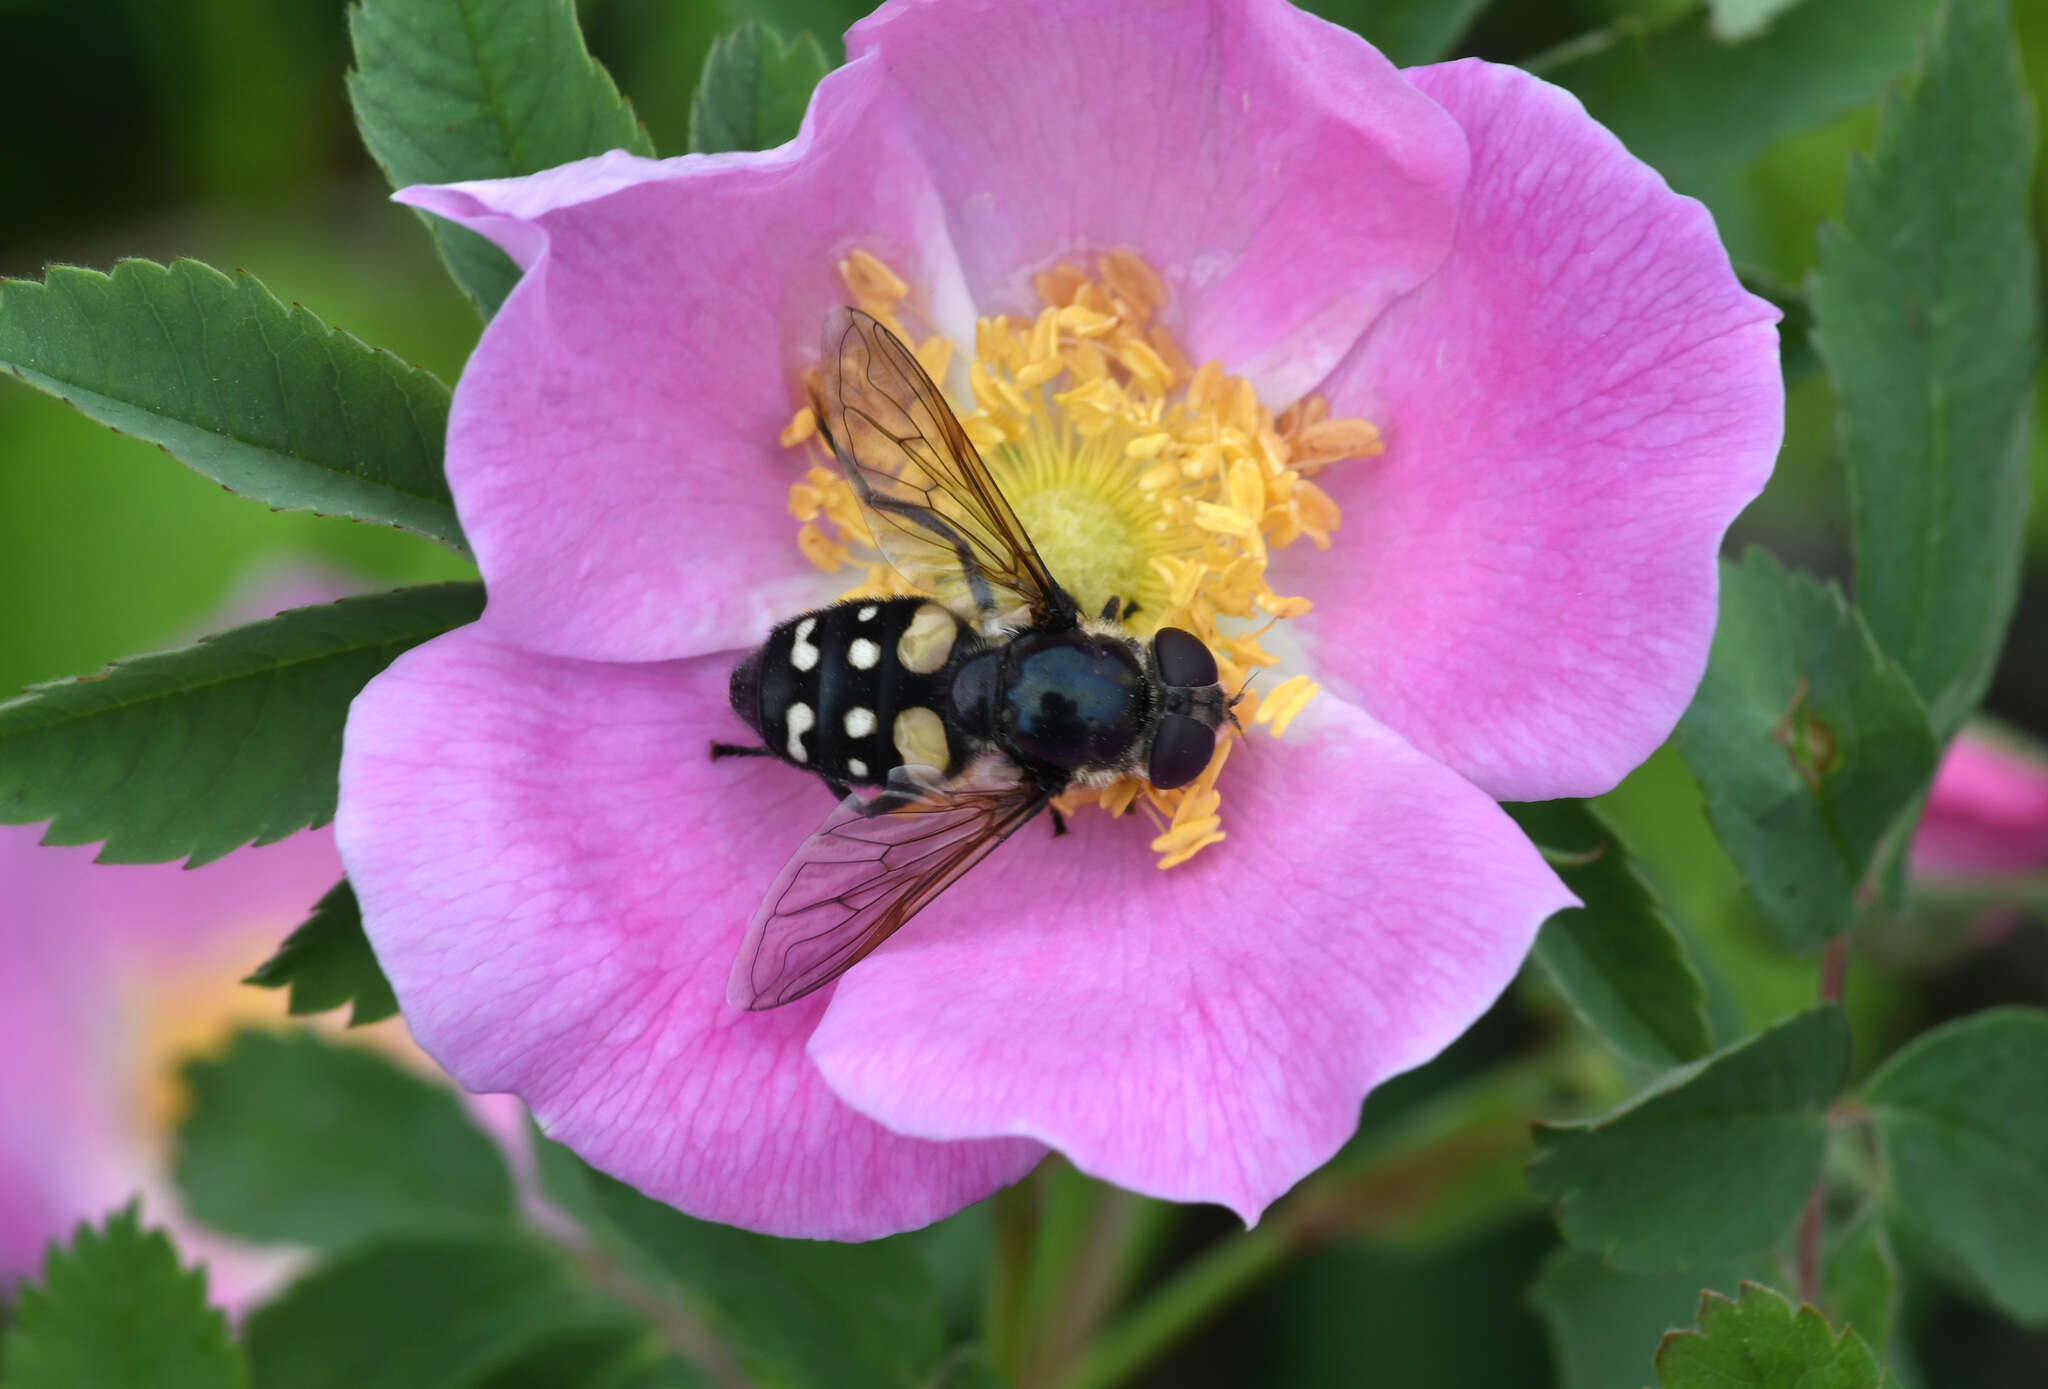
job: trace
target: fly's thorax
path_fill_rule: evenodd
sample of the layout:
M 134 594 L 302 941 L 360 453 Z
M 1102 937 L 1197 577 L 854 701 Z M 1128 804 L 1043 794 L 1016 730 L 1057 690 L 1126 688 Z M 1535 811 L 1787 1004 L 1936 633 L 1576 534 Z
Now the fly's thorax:
M 949 775 L 959 769 L 975 749 L 951 731 L 945 712 L 951 667 L 975 647 L 975 636 L 944 607 L 919 598 L 852 599 L 801 615 L 778 626 L 764 644 L 736 667 L 730 689 L 734 708 L 777 757 L 831 779 L 858 784 L 885 784 L 892 768 L 907 764 L 932 766 Z
M 1129 768 L 1146 733 L 1152 710 L 1152 687 L 1139 645 L 1129 638 L 1080 630 L 1024 632 L 1003 648 L 1000 681 L 993 703 L 996 740 L 1022 763 L 1077 774 Z

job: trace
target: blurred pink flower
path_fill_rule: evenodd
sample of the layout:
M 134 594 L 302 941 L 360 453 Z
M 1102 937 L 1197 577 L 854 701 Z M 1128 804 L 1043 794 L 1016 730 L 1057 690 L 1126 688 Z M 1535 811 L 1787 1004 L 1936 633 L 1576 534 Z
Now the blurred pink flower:
M 520 1093 L 550 1134 L 646 1192 L 696 1214 L 783 1234 L 863 1239 L 931 1221 L 1022 1176 L 1051 1145 L 1088 1172 L 1162 1198 L 1222 1202 L 1249 1220 L 1346 1140 L 1369 1088 L 1445 1047 L 1510 981 L 1543 918 L 1574 900 L 1494 802 L 1604 792 L 1666 737 L 1700 678 L 1715 618 L 1718 540 L 1767 477 L 1782 427 L 1773 309 L 1740 289 L 1703 208 L 1673 194 L 1564 93 L 1516 70 L 1472 61 L 1398 72 L 1360 39 L 1275 0 L 950 2 L 889 4 L 848 34 L 849 62 L 820 85 L 799 138 L 777 151 L 651 161 L 616 153 L 523 179 L 408 190 L 400 197 L 495 239 L 527 272 L 470 359 L 451 413 L 448 474 L 491 597 L 483 620 L 404 656 L 357 700 L 347 731 L 338 832 L 371 936 L 420 1042 L 470 1087 Z M 1062 841 L 1033 825 L 832 988 L 766 1014 L 728 1007 L 724 982 L 749 917 L 777 870 L 831 805 L 815 778 L 770 762 L 709 763 L 705 744 L 740 734 L 725 699 L 735 651 L 831 593 L 794 544 L 788 442 L 826 312 L 851 298 L 916 316 L 985 372 L 1005 314 L 1085 359 L 1102 322 L 1056 265 L 1119 252 L 1158 274 L 1157 304 L 1133 268 L 1114 330 L 1165 332 L 1116 349 L 1113 403 L 1166 380 L 1173 410 L 1217 383 L 1185 367 L 1213 360 L 1244 381 L 1233 446 L 1292 451 L 1292 514 L 1266 493 L 1271 584 L 1287 589 L 1288 654 L 1325 686 L 1285 738 L 1231 760 L 1227 841 L 1162 874 L 1141 817 L 1082 816 Z M 1001 431 L 1005 410 L 1079 410 L 1084 392 L 1008 397 L 977 375 L 975 429 Z M 831 563 L 831 538 L 806 530 L 806 554 Z M 1226 623 L 1225 650 L 1261 664 Z
M 44 847 L 38 826 L 0 826 L 0 1053 L 9 1067 L 0 1114 L 0 1295 L 18 1277 L 34 1275 L 46 1244 L 140 1195 L 145 1219 L 171 1226 L 184 1258 L 206 1261 L 212 1300 L 239 1310 L 276 1285 L 298 1261 L 296 1251 L 254 1247 L 218 1236 L 184 1219 L 169 1175 L 170 1131 L 181 1101 L 177 1072 L 184 1060 L 219 1048 L 237 1026 L 283 1022 L 285 995 L 241 984 L 343 873 L 330 829 L 306 831 L 269 846 L 241 850 L 204 866 L 96 864 L 94 846 Z M 216 626 L 259 620 L 284 609 L 332 600 L 346 585 L 335 576 L 291 567 L 263 569 L 244 583 Z M 524 1160 L 523 1120 L 509 1100 L 493 1096 L 475 1110 L 518 1165 Z
M 1911 844 L 1909 862 L 1914 874 L 1932 878 L 1983 878 L 2048 872 L 2048 763 L 2007 741 L 1967 728 L 1951 744 L 1938 768 L 1926 808 Z
M 341 875 L 330 832 L 307 832 L 261 849 L 245 849 L 191 872 L 177 865 L 97 865 L 94 847 L 42 847 L 38 826 L 0 828 L 0 1052 L 8 1059 L 9 1078 L 0 1112 L 0 1286 L 34 1272 L 46 1243 L 140 1195 L 146 1219 L 172 1224 L 185 1257 L 206 1259 L 214 1300 L 239 1307 L 287 1271 L 290 1255 L 221 1241 L 182 1220 L 169 1178 L 169 1127 L 176 1110 L 176 1068 L 185 1057 L 223 1043 L 233 1025 L 283 1017 L 282 997 L 238 984 Z

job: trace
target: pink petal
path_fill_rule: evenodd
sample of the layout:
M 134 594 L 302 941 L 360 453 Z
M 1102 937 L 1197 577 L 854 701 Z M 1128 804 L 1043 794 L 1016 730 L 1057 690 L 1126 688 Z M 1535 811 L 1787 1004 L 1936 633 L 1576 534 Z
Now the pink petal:
M 936 181 L 973 298 L 984 311 L 1033 311 L 1027 276 L 1064 256 L 1126 246 L 1168 276 L 1183 342 L 1197 361 L 1216 356 L 1283 404 L 1315 384 L 1385 306 L 1437 267 L 1449 245 L 1468 159 L 1458 127 L 1359 37 L 1276 0 L 1212 0 L 1191 4 L 1103 4 L 1096 0 L 954 0 L 953 4 L 890 3 L 848 33 L 849 53 L 879 57 L 902 96 L 909 128 Z
M 815 362 L 826 311 L 849 298 L 835 266 L 853 248 L 867 249 L 918 280 L 964 326 L 966 316 L 940 213 L 921 167 L 878 108 L 882 85 L 876 62 L 843 67 L 821 85 L 801 136 L 778 151 L 649 161 L 617 152 L 524 179 L 408 189 L 399 197 L 493 238 L 529 268 L 474 352 L 454 394 L 446 462 L 459 513 L 491 594 L 485 624 L 506 639 L 542 651 L 594 659 L 665 659 L 737 647 L 832 590 L 798 553 L 786 492 L 808 460 L 776 442 L 802 398 L 795 371 Z
M 809 1048 L 828 1082 L 851 1104 L 895 1130 L 935 1139 L 1024 1134 L 1058 1148 L 1085 1171 L 1152 1196 L 1224 1203 L 1247 1220 L 1330 1156 L 1355 1129 L 1363 1095 L 1382 1079 L 1427 1060 L 1463 1031 L 1511 980 L 1544 917 L 1575 900 L 1492 800 L 1352 708 L 1325 695 L 1281 742 L 1238 751 L 1225 775 L 1226 841 L 1167 873 L 1154 868 L 1141 816 L 1113 824 L 1088 811 L 1061 841 L 1034 823 L 843 980 Z
M 1321 479 L 1345 509 L 1343 528 L 1329 553 L 1290 556 L 1286 580 L 1319 602 L 1306 627 L 1319 668 L 1410 741 L 1505 800 L 1590 795 L 1607 790 L 1666 737 L 1701 677 L 1716 616 L 1716 553 L 1726 526 L 1767 480 L 1783 426 L 1773 307 L 1741 290 L 1704 208 L 1674 194 L 1563 92 L 1514 69 L 1467 60 L 1408 74 L 1464 124 L 1474 161 L 1456 248 L 1435 281 L 1385 319 L 1324 387 L 1339 414 L 1365 414 L 1384 429 L 1385 455 L 1340 465 Z
M 1916 875 L 1959 877 L 2023 874 L 2048 868 L 2048 764 L 1991 736 L 1967 729 L 1951 744 L 1937 771 L 1925 811 L 1911 844 L 1910 863 Z
M 470 1089 L 518 1092 L 550 1135 L 652 1196 L 700 1216 L 780 1234 L 847 1239 L 872 1237 L 931 1222 L 1024 1175 L 1042 1152 L 1025 1141 L 937 1144 L 896 1136 L 838 1101 L 802 1053 L 828 994 L 768 1013 L 746 1014 L 726 1005 L 725 982 L 751 911 L 787 855 L 832 806 L 816 778 L 768 760 L 709 761 L 709 741 L 744 736 L 726 705 L 727 658 L 627 667 L 530 655 L 469 627 L 408 653 L 357 698 L 345 738 L 338 836 L 371 938 L 420 1043 Z

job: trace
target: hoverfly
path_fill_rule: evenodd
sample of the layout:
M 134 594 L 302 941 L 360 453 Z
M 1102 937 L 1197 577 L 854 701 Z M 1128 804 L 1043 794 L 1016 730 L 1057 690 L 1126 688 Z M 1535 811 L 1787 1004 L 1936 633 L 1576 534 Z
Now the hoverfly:
M 819 428 L 861 503 L 876 547 L 910 584 L 930 596 L 847 600 L 786 620 L 732 672 L 731 707 L 762 741 L 760 747 L 713 744 L 712 756 L 771 755 L 819 776 L 841 802 L 785 865 L 754 915 L 729 980 L 728 1000 L 751 1011 L 786 1005 L 829 983 L 873 950 L 1062 792 L 1138 773 L 1163 790 L 1187 784 L 1210 762 L 1219 726 L 1232 718 L 1212 652 L 1190 631 L 1163 626 L 1146 642 L 1128 635 L 1116 596 L 1095 619 L 1086 617 L 1049 571 L 941 392 L 904 344 L 870 315 L 848 307 L 828 316 L 821 376 L 812 401 Z M 851 787 L 880 788 L 864 800 Z M 1055 835 L 1066 828 L 1052 807 Z

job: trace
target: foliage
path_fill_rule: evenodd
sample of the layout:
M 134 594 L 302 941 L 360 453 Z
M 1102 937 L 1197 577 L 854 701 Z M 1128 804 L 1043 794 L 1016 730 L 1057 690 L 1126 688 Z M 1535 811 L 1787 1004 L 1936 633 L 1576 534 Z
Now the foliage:
M 0 1346 L 0 1381 L 10 1389 L 238 1389 L 249 1382 L 239 1349 L 230 1342 L 223 1313 L 207 1303 L 204 1271 L 185 1268 L 162 1230 L 144 1228 L 133 1205 L 96 1227 L 80 1224 L 69 1246 L 48 1251 L 39 1282 L 23 1290 Z
M 112 428 L 155 443 L 223 486 L 280 510 L 308 510 L 397 526 L 460 549 L 463 542 L 440 466 L 450 392 L 437 379 L 329 327 L 306 309 L 285 305 L 248 274 L 227 275 L 190 259 L 163 265 L 128 259 L 108 275 L 73 267 L 53 267 L 41 283 L 17 280 L 0 283 L 0 366 Z
M 1701 195 L 1779 138 L 1821 125 L 1878 96 L 1887 82 L 1910 65 L 1922 31 L 1939 6 L 1933 0 L 1802 0 L 1753 38 L 1731 44 L 1715 33 L 1716 13 L 1676 6 L 1681 17 L 1665 25 L 1624 20 L 1533 65 L 1542 76 L 1577 93 L 1591 114 L 1682 191 Z
M 1847 927 L 1856 913 L 1858 894 L 1882 847 L 1933 774 L 1938 749 L 1910 680 L 1876 645 L 1862 619 L 1833 587 L 1784 570 L 1762 550 L 1751 550 L 1740 565 L 1724 564 L 1721 619 L 1705 679 L 1673 738 L 1706 796 L 1708 815 L 1766 918 L 1793 947 L 1810 948 Z
M 1795 434 L 1778 487 L 1830 424 L 1846 505 L 1849 593 L 1830 581 L 1830 545 L 1790 544 L 1768 497 L 1750 551 L 1723 564 L 1721 622 L 1697 697 L 1673 736 L 1705 812 L 1698 832 L 1630 821 L 1620 800 L 1509 806 L 1583 904 L 1546 922 L 1533 953 L 1580 1026 L 1502 1009 L 1506 1044 L 1470 1043 L 1374 1098 L 1373 1124 L 1413 1086 L 1423 1101 L 1353 1147 L 1251 1232 L 1211 1233 L 1066 1171 L 935 1231 L 859 1247 L 773 1239 L 692 1220 L 533 1138 L 544 1204 L 515 1186 L 529 1155 L 488 1135 L 448 1089 L 356 1042 L 253 1031 L 187 1066 L 174 1169 L 185 1212 L 218 1234 L 311 1251 L 301 1275 L 230 1329 L 199 1271 L 132 1207 L 80 1228 L 19 1292 L 0 1342 L 0 1385 L 681 1389 L 738 1382 L 783 1386 L 999 1385 L 1018 1368 L 1065 1389 L 1123 1384 L 1293 1260 L 1315 1307 L 1372 1297 L 1381 1372 L 1418 1348 L 1499 1329 L 1498 1303 L 1465 1291 L 1526 1277 L 1547 1248 L 1535 1202 L 1551 1206 L 1562 1238 L 1531 1290 L 1564 1387 L 1876 1389 L 1913 1383 L 1934 1283 L 2026 1327 L 2048 1326 L 2048 1011 L 1992 1007 L 1924 1030 L 1905 979 L 1861 945 L 1914 898 L 1903 852 L 1944 744 L 1987 695 L 2020 587 L 2039 330 L 2037 248 L 2027 223 L 2035 122 L 2005 0 L 1611 0 L 1582 4 L 1320 0 L 1311 7 L 1413 64 L 1471 52 L 1522 61 L 1572 93 L 1676 187 L 1709 200 L 1733 243 L 1759 240 L 1777 162 L 1827 151 L 1818 186 L 1862 140 L 1818 240 L 1745 277 L 1784 308 Z M 0 360 L 18 379 L 266 507 L 365 522 L 424 554 L 467 555 L 440 456 L 452 396 L 439 379 L 349 335 L 239 271 L 137 260 L 0 282 Z M 403 651 L 482 614 L 481 585 L 450 582 L 300 609 L 0 703 L 0 822 L 50 822 L 47 843 L 104 842 L 103 861 L 207 860 L 329 820 L 348 702 Z M 357 0 L 346 94 L 368 151 L 394 186 L 508 177 L 653 143 L 581 31 L 695 34 L 707 16 L 624 19 L 599 0 Z M 855 9 L 847 0 L 730 0 L 727 31 L 670 72 L 695 154 L 763 149 L 791 139 Z M 350 1005 L 357 1025 L 397 1011 L 345 881 L 251 975 L 301 1015 Z M 489 318 L 520 277 L 506 255 L 469 232 L 428 219 L 453 282 Z M 1287 1362 L 1352 1367 L 1330 1341 Z M 2000 909 L 2045 900 L 2038 885 L 1986 897 Z M 1317 1333 L 1267 1306 L 1252 1324 Z M 261 73 L 265 64 L 227 57 L 208 71 Z
M 1591 1123 L 1540 1128 L 1530 1178 L 1539 1195 L 1558 1203 L 1559 1223 L 1570 1241 L 1600 1253 L 1616 1268 L 1646 1271 L 1712 1265 L 1768 1249 L 1788 1234 L 1821 1165 L 1828 1135 L 1824 1110 L 1838 1093 L 1847 1068 L 1848 1030 L 1838 1009 L 1819 1007 L 1678 1072 L 1619 1111 Z
M 309 916 L 244 982 L 268 988 L 287 988 L 289 1000 L 288 1011 L 294 1016 L 330 1010 L 351 1002 L 350 1027 L 383 1020 L 397 1012 L 397 1002 L 364 933 L 359 907 L 352 888 L 344 880 L 322 897 Z
M 1818 326 L 1815 341 L 1838 394 L 1840 454 L 1849 475 L 1856 600 L 1876 639 L 1914 681 L 1939 734 L 1948 735 L 1983 696 L 2015 599 L 2028 494 L 2029 389 L 2040 338 L 2034 263 L 2026 206 L 2033 147 L 2032 118 L 2002 4 L 1965 3 L 1943 8 L 1924 63 L 1886 104 L 1870 158 L 1852 165 L 1840 221 L 1823 229 L 1811 296 Z
M 301 1279 L 251 1319 L 246 1334 L 256 1389 L 407 1389 L 427 1385 L 461 1389 L 574 1382 L 630 1384 L 660 1354 L 644 1321 L 583 1282 L 560 1252 L 517 1233 L 482 1232 L 399 1235 L 354 1249 Z M 544 1375 L 565 1358 L 578 1368 L 575 1381 L 551 1380 Z
M 173 1169 L 189 1212 L 213 1228 L 254 1241 L 341 1248 L 387 1232 L 444 1224 L 505 1224 L 512 1217 L 512 1190 L 505 1162 L 495 1145 L 474 1127 L 448 1088 L 398 1069 L 366 1049 L 331 1044 L 308 1032 L 283 1036 L 245 1030 L 218 1059 L 193 1060 L 184 1071 L 192 1102 L 179 1130 Z
M 944 1330 L 931 1270 L 902 1238 L 860 1245 L 777 1239 L 689 1218 L 592 1169 L 559 1145 L 543 1143 L 540 1162 L 551 1195 L 578 1212 L 608 1245 L 676 1285 L 757 1383 L 791 1389 L 830 1385 L 861 1389 L 924 1385 L 940 1362 Z
M 474 619 L 482 609 L 482 588 L 472 583 L 401 590 L 295 610 L 181 648 L 119 662 L 98 676 L 44 685 L 0 705 L 0 823 L 52 822 L 46 843 L 73 844 L 105 839 L 104 862 L 153 862 L 186 856 L 200 864 L 250 842 L 268 843 L 332 819 L 343 724 L 349 703 L 368 679 L 413 645 Z
M 1862 1098 L 1871 1108 L 1889 1180 L 1887 1199 L 1896 1217 L 2013 1316 L 2034 1325 L 2048 1324 L 2048 1249 L 2036 1235 L 2048 1225 L 2048 1012 L 1999 1008 L 1926 1033 L 1892 1057 L 1865 1085 Z
M 1798 1308 L 1769 1288 L 1746 1283 L 1735 1301 L 1708 1292 L 1702 1299 L 1698 1331 L 1668 1334 L 1657 1353 L 1656 1363 L 1664 1389 L 1897 1389 L 1896 1381 L 1885 1371 L 1867 1343 L 1853 1330 L 1834 1335 L 1823 1318 L 1811 1307 Z
M 616 149 L 651 156 L 652 146 L 608 74 L 589 56 L 577 25 L 573 0 L 361 0 L 348 12 L 357 65 L 348 80 L 349 97 L 365 143 L 395 188 L 528 174 Z M 518 270 L 502 252 L 468 231 L 431 217 L 426 220 L 452 275 L 487 318 L 517 282 Z
M 705 153 L 772 148 L 794 138 L 814 87 L 831 66 L 820 44 L 807 32 L 789 41 L 759 22 L 747 22 L 736 27 L 712 45 L 691 106 L 690 148 Z
M 1543 928 L 1533 953 L 1587 1023 L 1622 1054 L 1657 1070 L 1696 1059 L 1712 1049 L 1702 987 L 1680 937 L 1599 811 L 1582 802 L 1559 801 L 1509 807 L 1518 824 L 1551 855 L 1562 879 L 1585 905 L 1555 915 Z

